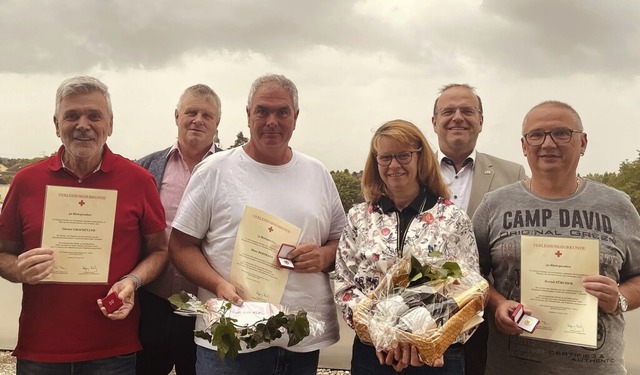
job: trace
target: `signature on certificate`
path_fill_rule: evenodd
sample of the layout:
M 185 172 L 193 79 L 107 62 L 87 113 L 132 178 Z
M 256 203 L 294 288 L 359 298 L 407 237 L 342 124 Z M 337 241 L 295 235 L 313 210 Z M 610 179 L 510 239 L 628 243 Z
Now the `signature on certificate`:
M 567 323 L 567 331 L 568 333 L 579 334 L 584 334 L 585 330 L 582 324 L 575 324 Z
M 64 266 L 58 265 L 54 265 L 53 267 L 52 274 L 57 274 L 64 275 L 68 274 L 68 272 Z
M 98 274 L 98 270 L 97 266 L 93 265 L 89 266 L 82 266 L 82 273 L 85 274 Z

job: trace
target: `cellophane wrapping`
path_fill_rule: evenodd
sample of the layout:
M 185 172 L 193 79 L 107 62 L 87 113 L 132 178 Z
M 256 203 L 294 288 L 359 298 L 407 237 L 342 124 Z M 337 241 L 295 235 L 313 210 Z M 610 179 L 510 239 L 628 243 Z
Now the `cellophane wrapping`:
M 357 334 L 363 342 L 371 343 L 379 350 L 392 350 L 402 343 L 413 344 L 418 350 L 421 360 L 428 365 L 432 365 L 456 339 L 470 320 L 483 310 L 488 293 L 489 286 L 486 280 L 477 272 L 463 263 L 458 263 L 463 275 L 458 278 L 449 277 L 430 281 L 416 286 L 410 286 L 411 257 L 405 257 L 388 272 L 373 292 L 356 306 L 353 313 L 354 326 Z M 437 269 L 447 262 L 456 261 L 440 256 L 417 259 L 422 265 L 426 262 Z

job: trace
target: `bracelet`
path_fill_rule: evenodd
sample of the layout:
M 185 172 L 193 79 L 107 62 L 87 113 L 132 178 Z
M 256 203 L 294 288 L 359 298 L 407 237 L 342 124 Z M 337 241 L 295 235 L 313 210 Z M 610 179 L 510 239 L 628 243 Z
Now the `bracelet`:
M 142 286 L 142 282 L 141 278 L 133 274 L 127 274 L 125 275 L 118 280 L 121 281 L 125 279 L 130 279 L 134 280 L 135 284 L 136 284 L 135 289 L 136 290 L 137 290 Z

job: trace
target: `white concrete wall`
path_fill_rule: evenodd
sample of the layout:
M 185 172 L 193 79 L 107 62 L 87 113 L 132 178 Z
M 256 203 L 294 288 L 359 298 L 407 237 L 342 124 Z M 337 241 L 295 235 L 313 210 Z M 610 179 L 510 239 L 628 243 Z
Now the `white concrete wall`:
M 0 184 L 0 202 L 1 204 L 4 200 L 6 196 L 9 186 L 8 184 Z
M 17 339 L 18 318 L 20 313 L 22 292 L 20 284 L 14 284 L 0 278 L 0 349 L 13 349 Z M 0 184 L 0 207 L 6 196 L 9 185 L 5 184 Z
M 22 292 L 21 285 L 12 283 L 0 278 L 0 349 L 14 349 L 17 340 L 18 326 L 18 319 L 21 307 Z

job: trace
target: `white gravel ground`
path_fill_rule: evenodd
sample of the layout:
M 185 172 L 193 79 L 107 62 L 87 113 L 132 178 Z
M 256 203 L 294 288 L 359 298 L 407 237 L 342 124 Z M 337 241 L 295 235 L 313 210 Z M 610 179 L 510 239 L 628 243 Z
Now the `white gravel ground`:
M 15 375 L 15 358 L 11 356 L 11 352 L 0 351 L 0 375 Z M 317 375 L 347 375 L 351 372 L 342 370 L 318 369 Z

